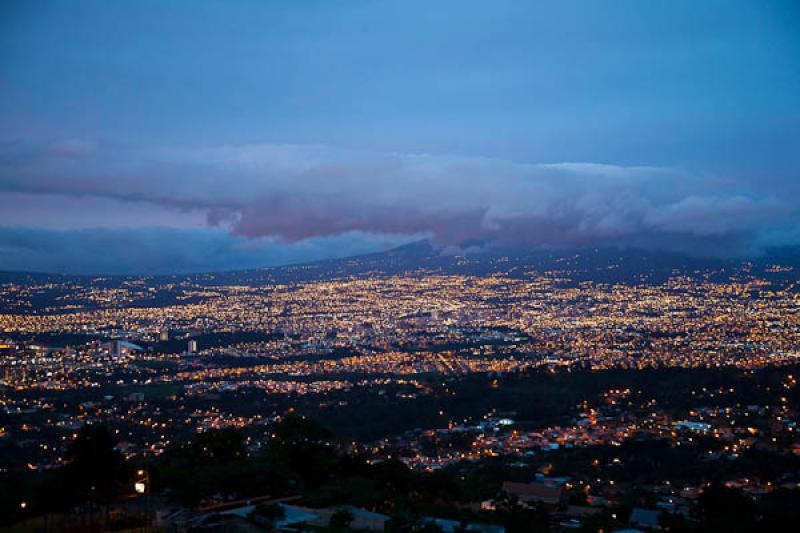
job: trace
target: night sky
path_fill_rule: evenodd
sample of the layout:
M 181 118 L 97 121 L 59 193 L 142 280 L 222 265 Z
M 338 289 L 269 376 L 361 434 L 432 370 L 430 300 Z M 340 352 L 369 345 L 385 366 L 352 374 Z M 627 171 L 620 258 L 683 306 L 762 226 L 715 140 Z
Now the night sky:
M 475 2 L 457 1 L 108 2 L 4 0 L 0 12 L 0 269 L 83 273 L 166 273 L 267 266 L 375 251 L 427 237 L 445 253 L 495 247 L 627 245 L 714 255 L 756 255 L 769 246 L 800 245 L 800 4 L 796 0 Z

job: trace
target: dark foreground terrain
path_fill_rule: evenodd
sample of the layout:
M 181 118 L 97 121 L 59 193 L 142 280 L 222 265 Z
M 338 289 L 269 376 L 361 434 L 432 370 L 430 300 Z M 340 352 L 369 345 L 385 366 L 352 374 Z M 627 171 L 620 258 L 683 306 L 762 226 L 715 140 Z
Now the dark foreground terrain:
M 260 428 L 208 430 L 173 443 L 158 458 L 125 460 L 118 447 L 118 428 L 97 424 L 81 427 L 66 447 L 67 465 L 42 472 L 24 472 L 2 481 L 2 515 L 6 524 L 46 514 L 52 529 L 117 529 L 146 524 L 157 529 L 268 530 L 273 527 L 342 530 L 352 526 L 353 514 L 371 512 L 385 517 L 386 531 L 439 531 L 452 521 L 464 527 L 502 526 L 508 531 L 613 530 L 628 526 L 661 527 L 671 531 L 791 531 L 800 506 L 800 444 L 795 425 L 800 398 L 795 380 L 799 367 L 760 369 L 609 371 L 536 371 L 506 376 L 472 375 L 449 380 L 419 401 L 392 394 L 333 394 L 321 402 L 296 401 L 293 413 Z M 295 524 L 282 524 L 299 511 L 319 517 Z M 538 487 L 535 497 L 519 487 Z M 136 494 L 138 481 L 146 493 Z

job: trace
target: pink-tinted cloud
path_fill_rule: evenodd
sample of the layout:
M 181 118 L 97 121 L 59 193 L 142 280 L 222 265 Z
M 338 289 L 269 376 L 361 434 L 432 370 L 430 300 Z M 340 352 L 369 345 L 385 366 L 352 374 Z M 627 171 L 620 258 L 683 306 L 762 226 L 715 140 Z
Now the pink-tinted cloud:
M 721 189 L 708 177 L 679 169 L 645 166 L 630 167 L 588 163 L 531 164 L 489 158 L 436 156 L 421 154 L 375 153 L 313 145 L 266 144 L 195 149 L 117 150 L 71 140 L 68 144 L 80 157 L 65 157 L 51 148 L 59 143 L 38 146 L 27 143 L 7 143 L 0 148 L 0 192 L 65 198 L 91 197 L 146 204 L 205 218 L 207 225 L 227 228 L 233 235 L 251 238 L 268 237 L 287 242 L 359 232 L 378 234 L 428 235 L 441 245 L 460 245 L 474 241 L 500 246 L 529 245 L 591 245 L 648 241 L 671 243 L 682 236 L 693 239 L 711 238 L 736 243 L 738 249 L 748 248 L 764 232 L 798 227 L 797 202 L 774 196 L 758 196 L 743 183 Z

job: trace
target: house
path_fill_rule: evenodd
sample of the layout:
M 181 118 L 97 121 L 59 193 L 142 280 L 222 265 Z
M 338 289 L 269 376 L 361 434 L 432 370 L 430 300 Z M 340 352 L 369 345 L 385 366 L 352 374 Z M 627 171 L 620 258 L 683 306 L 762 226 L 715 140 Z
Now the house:
M 274 529 L 282 530 L 310 522 L 317 519 L 317 515 L 304 508 L 303 508 L 282 503 L 278 504 L 284 509 L 284 517 L 274 523 Z
M 659 519 L 663 511 L 658 509 L 646 509 L 638 507 L 635 507 L 632 512 L 629 521 L 632 525 L 642 527 L 660 529 Z
M 314 514 L 318 517 L 308 522 L 309 525 L 321 527 L 329 527 L 331 518 L 338 512 L 344 510 L 349 512 L 352 516 L 352 520 L 349 525 L 349 529 L 368 531 L 384 531 L 387 523 L 391 518 L 390 516 L 374 512 L 348 505 L 317 509 L 298 508 Z
M 284 511 L 284 516 L 273 523 L 267 521 L 261 522 L 257 516 L 254 520 L 251 514 L 255 509 L 258 501 L 267 501 L 270 497 L 259 497 L 252 500 L 241 500 L 234 502 L 214 505 L 204 509 L 192 510 L 182 508 L 166 513 L 160 513 L 159 525 L 170 530 L 183 531 L 212 531 L 251 532 L 257 527 L 254 522 L 262 527 L 267 526 L 272 530 L 285 531 L 293 531 L 320 518 L 311 510 L 281 502 L 277 503 Z
M 140 392 L 133 392 L 123 397 L 124 402 L 143 402 L 145 398 L 144 393 Z
M 374 531 L 384 531 L 387 523 L 391 518 L 387 515 L 366 510 L 350 506 L 346 506 L 345 509 L 351 512 L 353 517 L 353 520 L 350 525 L 351 529 Z
M 476 523 L 464 523 L 454 520 L 431 517 L 423 517 L 423 523 L 432 523 L 438 526 L 445 533 L 453 533 L 457 531 L 463 531 L 475 533 L 505 533 L 505 528 L 499 525 Z
M 574 518 L 583 518 L 594 515 L 598 514 L 602 512 L 602 508 L 594 506 L 576 505 L 568 505 L 564 513 L 567 517 Z
M 502 491 L 509 495 L 517 498 L 520 503 L 526 505 L 538 503 L 548 506 L 559 507 L 565 502 L 566 493 L 562 484 L 557 484 L 537 482 L 532 483 L 504 482 L 502 486 Z
M 275 520 L 271 525 L 272 528 L 280 531 L 293 530 L 302 525 L 306 524 L 310 524 L 319 519 L 319 514 L 312 512 L 313 510 L 283 503 L 277 503 L 283 509 L 284 515 L 282 518 Z M 218 513 L 218 515 L 225 516 L 237 516 L 243 519 L 256 509 L 256 505 L 246 505 Z M 270 522 L 266 522 L 261 525 L 265 525 Z

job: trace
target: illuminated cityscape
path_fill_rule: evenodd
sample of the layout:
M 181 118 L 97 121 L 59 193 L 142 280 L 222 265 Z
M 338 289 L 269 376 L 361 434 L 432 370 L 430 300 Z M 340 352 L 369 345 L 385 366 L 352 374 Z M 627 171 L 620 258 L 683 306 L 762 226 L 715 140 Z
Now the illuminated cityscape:
M 586 490 L 591 502 L 617 497 L 631 481 L 612 477 L 626 463 L 626 447 L 645 442 L 692 447 L 704 462 L 735 461 L 751 452 L 800 455 L 800 439 L 797 435 L 796 379 L 800 349 L 800 294 L 792 265 L 744 263 L 688 272 L 595 282 L 585 280 L 587 270 L 621 268 L 618 263 L 603 264 L 594 250 L 556 259 L 548 270 L 521 269 L 501 258 L 454 257 L 438 270 L 414 269 L 403 273 L 359 272 L 358 263 L 376 261 L 374 256 L 347 260 L 354 273 L 291 281 L 296 267 L 238 274 L 238 283 L 212 275 L 176 277 L 166 282 L 151 277 L 43 279 L 3 283 L 2 437 L 6 444 L 1 471 L 8 477 L 21 470 L 44 472 L 69 465 L 67 450 L 85 424 L 113 427 L 117 450 L 130 461 L 155 460 L 176 444 L 208 431 L 241 431 L 250 454 L 270 445 L 275 425 L 296 414 L 331 422 L 348 441 L 345 448 L 374 464 L 394 459 L 423 474 L 501 459 L 543 468 L 562 454 L 587 453 L 599 477 L 557 482 L 559 490 Z M 571 401 L 530 421 L 526 400 L 504 397 L 505 392 L 534 386 L 541 379 L 563 380 Z M 725 484 L 755 495 L 800 483 L 790 470 L 766 479 L 732 472 Z M 688 377 L 678 400 L 666 391 L 644 387 L 637 375 L 658 379 L 672 371 L 718 376 L 711 382 Z M 705 481 L 656 490 L 666 498 L 679 498 L 687 514 Z M 585 386 L 580 380 L 621 372 L 623 387 Z M 486 266 L 486 274 L 456 274 L 465 261 Z M 370 424 L 368 412 L 389 417 L 386 425 Z M 487 513 L 500 504 L 488 497 L 481 505 Z M 170 294 L 168 299 L 153 301 L 152 294 Z M 40 310 L 25 306 L 35 300 Z
M 3 0 L 0 14 L 0 533 L 345 533 L 795 533 L 800 523 L 800 5 L 797 0 L 635 0 L 239 1 L 191 0 Z

